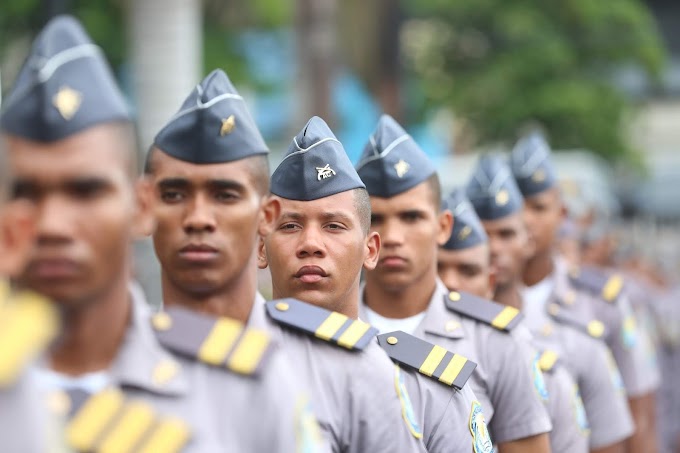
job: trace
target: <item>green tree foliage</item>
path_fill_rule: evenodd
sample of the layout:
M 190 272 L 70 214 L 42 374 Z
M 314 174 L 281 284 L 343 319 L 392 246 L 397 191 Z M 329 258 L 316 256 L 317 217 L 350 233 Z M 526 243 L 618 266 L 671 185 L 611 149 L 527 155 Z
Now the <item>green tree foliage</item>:
M 427 106 L 446 104 L 470 122 L 479 141 L 511 143 L 524 126 L 537 123 L 545 129 L 556 148 L 588 148 L 610 159 L 632 156 L 625 129 L 632 107 L 631 100 L 610 82 L 613 71 L 626 65 L 642 68 L 652 81 L 657 80 L 663 65 L 664 52 L 650 12 L 640 0 L 595 1 L 591 0 L 568 0 L 552 1 L 530 0 L 422 0 L 418 2 L 403 2 L 404 7 L 413 19 L 406 22 L 402 42 L 409 67 L 419 81 Z

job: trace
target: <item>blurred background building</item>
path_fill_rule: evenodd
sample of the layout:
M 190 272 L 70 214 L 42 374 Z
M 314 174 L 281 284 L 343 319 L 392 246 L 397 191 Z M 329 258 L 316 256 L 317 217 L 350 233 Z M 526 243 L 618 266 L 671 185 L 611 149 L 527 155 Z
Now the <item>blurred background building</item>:
M 310 115 L 321 115 L 331 124 L 353 160 L 358 157 L 381 112 L 393 114 L 438 163 L 445 188 L 465 182 L 478 152 L 509 149 L 520 133 L 535 127 L 544 131 L 559 154 L 556 158 L 573 211 L 583 214 L 591 207 L 621 225 L 627 240 L 651 256 L 666 255 L 676 264 L 680 251 L 677 229 L 680 211 L 680 77 L 680 4 L 675 0 L 620 0 L 613 2 L 565 0 L 557 4 L 535 0 L 438 1 L 344 0 L 4 0 L 0 5 L 0 68 L 3 91 L 11 85 L 34 33 L 53 15 L 67 11 L 79 17 L 106 53 L 137 116 L 141 150 L 146 150 L 161 125 L 173 114 L 194 84 L 215 67 L 224 68 L 246 100 L 272 149 L 272 165 L 276 165 L 289 140 Z M 161 300 L 157 285 L 158 270 L 149 243 L 140 243 L 137 273 L 154 300 Z

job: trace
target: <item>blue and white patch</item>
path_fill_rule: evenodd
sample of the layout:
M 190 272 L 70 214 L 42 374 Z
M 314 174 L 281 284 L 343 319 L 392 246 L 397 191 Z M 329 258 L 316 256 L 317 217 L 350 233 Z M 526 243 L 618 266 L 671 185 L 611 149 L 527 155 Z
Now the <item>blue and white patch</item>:
M 399 366 L 395 365 L 395 388 L 401 404 L 402 412 L 402 416 L 410 432 L 415 438 L 420 439 L 423 437 L 423 432 L 416 418 L 415 413 L 408 392 L 406 388 L 401 370 Z
M 637 330 L 635 318 L 633 314 L 628 314 L 625 318 L 623 323 L 621 332 L 623 344 L 627 349 L 631 349 L 636 345 L 637 341 Z
M 473 401 L 469 421 L 469 427 L 473 440 L 473 449 L 474 453 L 492 453 L 494 448 L 484 417 L 481 404 L 477 401 Z
M 618 367 L 612 354 L 608 349 L 607 354 L 607 358 L 610 375 L 613 384 L 616 389 L 625 394 L 625 387 L 623 379 Z
M 587 436 L 590 432 L 590 428 L 582 398 L 580 394 L 580 390 L 577 384 L 575 383 L 573 393 L 573 404 L 575 419 L 578 426 L 580 430 L 582 435 Z
M 549 397 L 548 391 L 542 371 L 541 372 L 539 361 L 542 353 L 537 353 L 534 360 L 532 364 L 532 368 L 534 384 L 535 389 L 539 396 L 543 402 L 547 402 Z
M 319 425 L 312 409 L 309 399 L 305 396 L 301 396 L 297 401 L 296 410 L 296 453 L 310 453 L 318 451 L 323 443 Z

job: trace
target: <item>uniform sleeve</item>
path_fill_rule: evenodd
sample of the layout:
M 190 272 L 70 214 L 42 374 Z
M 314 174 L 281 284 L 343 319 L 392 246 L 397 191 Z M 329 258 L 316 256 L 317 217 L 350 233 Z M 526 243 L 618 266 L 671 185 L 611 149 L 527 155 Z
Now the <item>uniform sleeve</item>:
M 489 422 L 489 429 L 496 444 L 513 441 L 549 432 L 552 426 L 543 401 L 547 396 L 543 376 L 538 366 L 536 355 L 522 349 L 529 346 L 522 344 L 509 335 L 493 331 L 485 352 L 481 352 L 486 356 L 489 378 L 489 397 L 494 409 L 493 417 Z
M 359 365 L 360 369 L 353 370 L 346 416 L 350 431 L 343 434 L 343 445 L 348 451 L 397 453 L 406 452 L 425 452 L 421 422 L 416 418 L 412 403 L 412 397 L 406 386 L 403 372 L 393 363 L 376 343 L 374 348 L 372 343 L 363 353 L 367 356 Z
M 591 431 L 590 445 L 591 449 L 599 448 L 619 442 L 630 436 L 633 432 L 633 421 L 625 397 L 625 392 L 620 380 L 620 376 L 609 351 L 603 343 L 586 336 L 574 332 L 570 346 L 571 363 L 574 368 L 572 370 L 577 380 Z
M 637 322 L 629 300 L 625 292 L 618 299 L 614 304 L 598 299 L 594 304 L 597 317 L 603 321 L 608 329 L 607 343 L 611 350 L 621 373 L 628 397 L 640 396 L 654 391 L 660 386 L 660 375 L 657 364 L 654 360 L 654 350 L 649 335 L 644 326 Z
M 548 373 L 544 374 L 549 396 L 547 406 L 553 426 L 550 436 L 551 449 L 553 453 L 587 453 L 589 449 L 589 443 L 588 439 L 589 429 L 584 407 L 576 383 L 563 366 L 557 365 L 555 369 Z

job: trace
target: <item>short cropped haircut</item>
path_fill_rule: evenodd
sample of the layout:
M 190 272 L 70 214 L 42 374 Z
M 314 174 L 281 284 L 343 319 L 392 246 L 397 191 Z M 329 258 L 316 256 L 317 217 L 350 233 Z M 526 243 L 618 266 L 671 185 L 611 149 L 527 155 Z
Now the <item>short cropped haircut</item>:
M 270 174 L 269 164 L 267 155 L 262 154 L 247 157 L 240 160 L 247 162 L 248 170 L 250 175 L 251 181 L 260 195 L 264 196 L 269 194 Z M 143 166 L 145 175 L 154 175 L 154 156 L 159 152 L 164 152 L 154 144 L 148 150 Z
M 429 177 L 424 181 L 430 189 L 431 195 L 431 201 L 437 213 L 441 210 L 441 189 L 440 180 L 436 172 Z
M 370 197 L 367 190 L 362 188 L 353 189 L 354 197 L 354 202 L 355 208 L 359 217 L 361 227 L 366 236 L 370 230 L 371 222 L 371 208 Z

